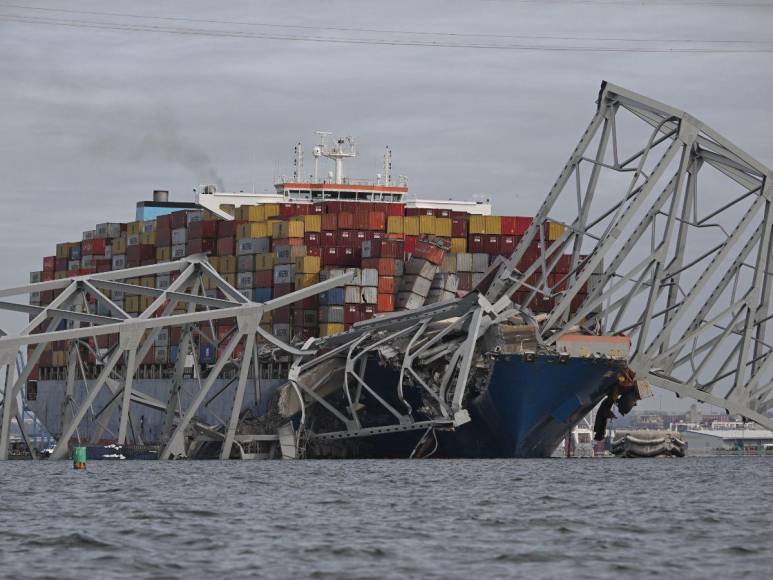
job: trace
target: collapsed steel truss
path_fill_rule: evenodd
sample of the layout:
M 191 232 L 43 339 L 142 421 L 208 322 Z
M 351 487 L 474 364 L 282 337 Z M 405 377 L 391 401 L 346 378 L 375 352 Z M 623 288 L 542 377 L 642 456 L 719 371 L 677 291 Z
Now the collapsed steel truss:
M 234 288 L 211 266 L 203 255 L 194 255 L 178 261 L 33 284 L 0 291 L 0 298 L 53 290 L 60 293 L 47 307 L 0 301 L 0 308 L 29 313 L 34 317 L 18 335 L 0 338 L 0 365 L 6 366 L 6 382 L 4 390 L 0 436 L 0 459 L 7 459 L 11 419 L 17 414 L 17 396 L 39 360 L 46 345 L 52 342 L 69 341 L 62 433 L 51 457 L 57 459 L 67 455 L 69 442 L 88 413 L 100 424 L 100 437 L 111 415 L 119 410 L 120 419 L 115 441 L 120 447 L 127 442 L 130 402 L 165 412 L 165 436 L 160 458 L 186 455 L 187 434 L 192 427 L 222 441 L 221 457 L 228 458 L 235 440 L 248 373 L 251 366 L 256 366 L 256 341 L 258 336 L 265 343 L 291 354 L 303 355 L 308 353 L 284 342 L 259 326 L 263 314 L 349 281 L 354 275 L 346 274 L 262 303 L 251 302 Z M 168 401 L 161 401 L 133 387 L 134 376 L 163 327 L 182 327 L 180 351 L 170 384 Z M 235 317 L 237 330 L 218 344 L 219 356 L 187 406 L 183 405 L 181 389 L 187 356 L 197 356 L 191 340 L 195 332 L 201 339 L 215 341 L 198 331 L 195 325 Z M 229 418 L 221 425 L 205 425 L 196 420 L 196 415 L 226 364 L 236 364 L 231 355 L 243 341 L 244 347 L 238 370 L 238 379 Z M 111 334 L 118 334 L 118 345 L 104 353 L 97 353 L 99 374 L 95 380 L 87 380 L 78 346 L 90 347 L 84 341 Z M 153 297 L 151 304 L 136 317 L 132 317 L 105 294 L 106 290 Z M 125 282 L 129 279 L 179 271 L 179 276 L 165 289 L 150 288 Z M 22 371 L 14 375 L 13 366 L 19 349 L 34 346 Z M 112 395 L 105 407 L 97 411 L 92 406 L 105 386 Z M 210 280 L 225 298 L 212 298 L 204 294 L 204 279 Z M 75 383 L 80 380 L 86 382 L 85 398 L 74 401 Z M 107 317 L 90 312 L 89 298 L 111 313 Z M 178 305 L 184 305 L 186 312 L 175 314 Z M 63 320 L 67 328 L 58 330 Z
M 35 317 L 19 335 L 0 338 L 0 363 L 9 369 L 1 418 L 0 459 L 7 456 L 10 423 L 17 411 L 15 400 L 48 341 L 69 341 L 65 427 L 52 457 L 63 457 L 80 422 L 89 413 L 103 420 L 120 411 L 117 444 L 126 443 L 130 402 L 165 411 L 165 426 L 161 458 L 186 456 L 195 431 L 221 442 L 220 458 L 228 458 L 237 443 L 246 378 L 257 357 L 257 340 L 293 357 L 288 379 L 301 417 L 299 432 L 292 428 L 288 456 L 300 456 L 307 441 L 359 437 L 398 431 L 452 428 L 470 420 L 464 402 L 474 369 L 485 364 L 487 352 L 480 344 L 491 328 L 508 319 L 534 330 L 535 350 L 555 351 L 559 337 L 582 327 L 593 332 L 626 333 L 634 341 L 629 366 L 640 380 L 727 409 L 771 428 L 773 350 L 766 340 L 771 290 L 771 171 L 708 127 L 683 112 L 606 83 L 599 96 L 597 112 L 513 255 L 494 264 L 477 291 L 457 300 L 383 316 L 358 324 L 342 335 L 309 340 L 301 346 L 287 344 L 259 327 L 262 314 L 351 280 L 352 275 L 341 276 L 262 304 L 249 301 L 211 267 L 204 256 L 192 256 L 181 261 L 36 284 L 0 291 L 0 298 L 51 289 L 62 292 L 45 308 L 5 302 L 0 307 L 30 313 Z M 238 330 L 220 346 L 219 356 L 187 406 L 180 395 L 185 361 L 197 323 L 235 317 Z M 167 401 L 157 400 L 133 386 L 134 375 L 161 328 L 180 325 L 184 331 Z M 120 336 L 118 346 L 100 356 L 100 371 L 81 402 L 72 399 L 80 367 L 77 342 L 114 332 Z M 196 414 L 226 364 L 237 366 L 238 378 L 229 417 L 216 426 L 202 423 Z M 365 361 L 371 356 L 399 370 L 395 407 L 364 379 Z M 134 319 L 106 296 L 105 289 L 153 297 L 152 304 Z M 365 425 L 359 415 L 363 396 L 381 405 L 393 419 L 389 424 Z M 164 291 L 126 283 L 129 278 L 175 271 L 181 275 Z M 341 427 L 313 433 L 307 426 L 307 410 L 313 406 L 332 415 Z M 35 344 L 22 373 L 10 372 L 18 349 Z M 425 405 L 419 414 L 405 398 L 407 384 L 423 393 Z M 333 385 L 343 403 L 336 405 L 322 387 L 334 371 L 342 373 Z M 203 276 L 214 280 L 224 299 L 203 296 Z M 107 387 L 113 397 L 98 413 L 91 407 L 101 389 Z M 86 296 L 96 300 L 111 313 L 107 316 L 90 313 Z M 550 302 L 549 314 L 534 317 L 530 308 L 539 300 Z M 563 234 L 548 236 L 550 222 L 564 224 Z M 243 341 L 245 354 L 237 361 L 231 356 Z M 569 267 L 558 267 L 566 253 L 571 255 Z M 173 314 L 180 303 L 188 312 Z M 71 328 L 56 330 L 64 319 Z
M 773 407 L 773 351 L 766 335 L 770 323 L 773 172 L 709 127 L 684 112 L 605 82 L 600 91 L 597 111 L 522 240 L 488 292 L 492 300 L 521 290 L 525 307 L 537 300 L 553 300 L 555 306 L 539 327 L 546 345 L 553 345 L 560 336 L 576 325 L 598 325 L 605 333 L 624 333 L 632 336 L 633 348 L 629 366 L 637 375 L 655 385 L 731 411 L 773 429 L 768 413 Z M 539 259 L 521 271 L 517 266 L 535 241 L 540 245 Z M 544 236 L 548 219 L 564 224 L 564 233 L 551 242 Z M 569 273 L 556 274 L 556 264 L 562 252 L 572 253 Z M 581 304 L 574 314 L 569 314 L 573 302 Z

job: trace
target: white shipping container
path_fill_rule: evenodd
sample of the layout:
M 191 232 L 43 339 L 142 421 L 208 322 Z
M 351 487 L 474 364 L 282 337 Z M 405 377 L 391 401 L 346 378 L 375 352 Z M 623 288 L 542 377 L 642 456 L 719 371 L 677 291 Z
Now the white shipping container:
M 121 223 L 104 223 L 96 225 L 95 234 L 95 238 L 112 238 L 119 237 L 121 232 Z
M 41 281 L 42 277 L 42 272 L 38 271 L 33 271 L 35 272 L 30 272 L 30 283 L 37 283 Z
M 173 245 L 171 251 L 171 255 L 172 259 L 179 259 L 185 257 L 186 253 L 186 244 L 176 244 L 178 245 Z
M 457 259 L 455 254 L 446 254 L 440 267 L 441 272 L 449 273 L 453 273 L 457 272 Z
M 397 297 L 396 304 L 397 309 L 413 310 L 419 308 L 425 304 L 425 297 L 414 294 L 410 292 L 400 292 Z
M 176 245 L 185 244 L 187 240 L 187 228 L 176 228 L 171 231 L 171 239 L 172 245 Z
M 418 295 L 424 297 L 428 294 L 432 284 L 431 280 L 415 275 L 407 275 L 402 278 L 401 291 L 406 292 L 410 292 Z
M 343 275 L 346 271 L 343 269 L 335 268 L 330 269 L 323 269 L 320 273 L 320 281 L 324 281 L 335 277 Z
M 81 260 L 80 260 L 82 269 L 83 268 L 91 268 L 94 264 L 94 256 L 92 255 L 84 255 L 86 256 L 82 256 Z
M 348 304 L 358 304 L 362 303 L 361 286 L 345 286 L 344 298 L 344 302 Z
M 41 297 L 40 292 L 30 292 L 29 297 L 29 303 L 32 305 L 40 305 Z
M 126 240 L 127 238 L 127 246 L 132 246 L 139 245 L 140 243 L 140 238 L 139 234 L 128 234 Z
M 455 297 L 455 293 L 440 289 L 431 289 L 427 297 L 426 304 L 432 304 L 441 302 L 452 301 Z
M 280 340 L 287 341 L 291 340 L 290 331 L 290 325 L 287 323 L 273 323 L 273 335 L 280 339 Z
M 162 364 L 167 363 L 168 357 L 168 348 L 165 346 L 161 347 L 155 347 L 154 352 L 154 356 L 156 364 Z
M 455 274 L 439 273 L 433 279 L 431 288 L 454 292 L 458 289 L 459 279 Z
M 76 270 L 80 269 L 80 260 L 72 260 L 68 262 L 68 270 Z
M 82 239 L 85 240 L 91 240 L 95 239 L 96 234 L 96 230 L 87 230 L 89 231 L 84 231 L 83 234 Z
M 438 266 L 429 262 L 426 260 L 418 258 L 412 258 L 406 263 L 405 274 L 410 275 L 420 276 L 429 280 L 433 279 L 438 270 Z
M 474 287 L 481 282 L 484 277 L 484 273 L 476 272 L 475 271 L 472 275 L 472 283 L 473 287 Z
M 274 267 L 274 284 L 287 284 L 294 283 L 295 269 L 294 264 L 286 264 L 282 265 L 278 265 Z
M 253 288 L 253 280 L 254 280 L 252 272 L 242 272 L 237 274 L 237 288 L 241 290 L 247 290 Z
M 325 323 L 344 323 L 344 306 L 324 306 L 319 309 L 320 317 L 320 322 Z
M 126 256 L 122 254 L 120 255 L 116 255 L 112 257 L 112 270 L 124 269 L 126 266 Z
M 200 211 L 189 211 L 187 214 L 187 224 L 190 224 L 194 222 L 201 221 L 203 216 L 203 212 L 199 210 Z
M 110 245 L 106 245 L 105 247 L 104 258 L 111 258 L 112 256 L 112 246 Z
M 169 329 L 165 328 L 161 328 L 158 333 L 154 342 L 155 347 L 164 347 L 169 346 Z
M 378 290 L 376 287 L 363 287 L 361 292 L 362 298 L 362 302 L 365 304 L 377 304 Z
M 456 272 L 472 272 L 473 265 L 472 260 L 472 253 L 457 253 L 456 256 Z
M 472 256 L 472 271 L 480 273 L 485 272 L 488 268 L 489 262 L 489 258 L 488 254 L 482 253 L 473 253 Z
M 366 268 L 361 270 L 361 286 L 366 287 L 378 287 L 378 277 L 379 277 L 377 269 Z
M 151 233 L 156 231 L 156 220 L 154 219 L 152 220 L 147 220 L 143 221 L 142 226 L 142 232 L 145 233 Z
M 362 286 L 361 270 L 358 268 L 346 268 L 345 273 L 353 273 L 354 275 L 353 279 L 348 283 L 354 286 Z
M 169 273 L 163 274 L 156 274 L 156 289 L 164 289 L 168 288 L 171 282 L 171 277 Z
M 121 308 L 125 297 L 125 292 L 122 290 L 112 290 L 111 293 L 111 300 L 117 304 L 120 302 L 120 304 Z

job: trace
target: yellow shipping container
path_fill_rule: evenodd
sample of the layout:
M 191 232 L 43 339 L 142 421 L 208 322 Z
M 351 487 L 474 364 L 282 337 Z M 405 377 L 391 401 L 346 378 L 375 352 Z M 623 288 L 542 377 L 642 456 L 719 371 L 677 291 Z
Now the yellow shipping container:
M 560 238 L 564 233 L 565 228 L 564 228 L 563 224 L 552 222 L 548 222 L 548 241 L 554 241 Z
M 268 219 L 279 215 L 279 204 L 264 204 L 263 206 L 265 209 L 265 218 Z
M 303 238 L 305 231 L 304 221 L 298 220 L 292 220 L 287 223 L 286 221 L 288 234 L 285 236 L 281 236 L 279 237 L 298 238 Z
M 171 260 L 171 246 L 156 247 L 156 262 L 167 262 Z
M 439 218 L 435 217 L 435 235 L 442 237 L 451 237 L 452 233 L 451 226 L 451 218 Z
M 284 221 L 272 221 L 272 237 L 276 239 L 288 238 L 289 236 L 288 222 Z
M 247 238 L 270 237 L 268 224 L 265 222 L 245 222 L 247 223 L 240 224 L 237 229 L 237 239 Z
M 66 361 L 67 355 L 66 351 L 58 350 L 52 351 L 52 367 L 59 367 L 66 366 Z
M 310 274 L 318 274 L 320 271 L 321 261 L 319 256 L 304 256 L 295 258 L 295 269 L 297 273 Z
M 62 279 L 67 277 L 67 275 L 66 271 L 56 271 L 54 274 L 54 279 Z
M 255 254 L 255 271 L 272 270 L 274 266 L 275 262 L 275 256 L 272 252 L 271 254 Z
M 156 221 L 157 220 L 154 219 L 150 220 L 146 220 L 142 222 L 142 232 L 155 232 L 156 230 Z
M 148 232 L 146 233 L 140 233 L 139 237 L 140 239 L 140 244 L 155 245 L 156 236 L 155 232 Z
M 485 216 L 485 234 L 500 235 L 501 233 L 501 220 L 500 216 Z
M 309 232 L 321 232 L 321 214 L 312 214 L 300 216 L 302 221 L 304 225 L 304 233 Z
M 339 323 L 324 323 L 319 326 L 319 337 L 329 336 L 344 332 L 344 325 Z
M 451 242 L 450 253 L 466 253 L 467 249 L 467 238 L 451 238 Z
M 262 328 L 269 333 L 273 333 L 272 323 L 261 323 L 260 326 Z M 264 315 L 262 320 L 266 320 L 266 315 Z
M 140 304 L 138 296 L 127 296 L 124 301 L 124 309 L 127 313 L 132 314 L 137 314 L 140 310 Z
M 71 248 L 78 244 L 74 243 L 67 242 L 65 243 L 60 243 L 56 245 L 56 254 L 57 258 L 65 258 L 69 259 L 69 253 Z
M 426 234 L 435 235 L 436 218 L 434 216 L 421 215 L 419 218 L 419 234 Z
M 234 205 L 232 204 L 223 204 L 219 206 L 221 210 L 229 214 L 229 215 L 234 216 L 236 210 Z
M 299 273 L 295 275 L 295 290 L 306 288 L 315 284 L 319 282 L 319 273 Z
M 208 259 L 213 268 L 217 271 L 219 271 L 220 257 L 218 256 L 209 256 Z
M 404 232 L 405 235 L 411 235 L 415 236 L 419 235 L 419 216 L 407 216 L 403 218 Z
M 203 277 L 203 281 L 204 289 L 207 290 L 212 290 L 217 288 L 217 286 L 215 280 L 213 276 L 211 276 L 207 275 Z
M 485 216 L 479 215 L 471 215 L 469 219 L 468 229 L 468 233 L 473 234 L 486 234 L 486 223 Z
M 140 286 L 141 284 L 141 279 L 139 278 L 131 278 L 126 280 L 126 283 L 129 284 L 137 286 Z
M 404 233 L 404 220 L 403 216 L 388 216 L 387 221 L 387 233 L 402 234 Z
M 235 255 L 234 258 L 234 270 L 231 272 L 223 274 L 223 278 L 232 286 L 236 287 L 235 260 Z
M 155 297 L 147 296 L 144 295 L 139 297 L 140 309 L 143 311 L 150 307 Z
M 142 233 L 143 229 L 143 222 L 141 221 L 128 222 L 126 230 L 129 235 Z
M 140 285 L 144 287 L 151 288 L 155 288 L 155 276 L 146 276 L 141 278 L 140 279 Z
M 216 221 L 222 219 L 218 215 L 214 213 L 209 210 L 204 210 L 202 214 L 202 220 L 205 221 Z M 230 211 L 232 215 L 236 212 L 234 211 Z
M 241 217 L 237 218 L 245 221 L 256 222 L 265 221 L 266 217 L 265 208 L 263 205 L 252 205 L 248 206 L 242 206 L 236 211 L 239 211 Z
M 236 256 L 232 255 L 228 255 L 226 256 L 221 256 L 220 265 L 220 270 L 217 271 L 224 275 L 231 275 L 234 281 L 230 283 L 235 286 L 235 275 L 237 264 L 237 260 Z
M 127 240 L 125 236 L 122 236 L 117 238 L 113 238 L 111 246 L 112 255 L 121 255 L 126 253 L 127 245 Z

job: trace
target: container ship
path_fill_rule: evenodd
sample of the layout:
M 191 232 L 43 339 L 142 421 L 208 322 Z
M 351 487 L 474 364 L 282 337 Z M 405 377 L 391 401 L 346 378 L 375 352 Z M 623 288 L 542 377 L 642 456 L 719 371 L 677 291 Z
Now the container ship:
M 383 172 L 370 182 L 345 176 L 344 161 L 357 155 L 352 140 L 322 137 L 313 151 L 314 174 L 304 175 L 302 146 L 296 145 L 293 176 L 278 180 L 273 194 L 220 192 L 212 185 L 198 186 L 194 202 L 172 202 L 167 191 L 154 191 L 152 201 L 139 201 L 134 221 L 99 223 L 75 241 L 59 243 L 29 280 L 33 283 L 135 268 L 199 256 L 249 303 L 264 303 L 342 275 L 349 275 L 345 284 L 262 314 L 253 346 L 247 353 L 244 342 L 226 347 L 238 323 L 233 317 L 194 325 L 162 327 L 137 367 L 132 388 L 143 396 L 131 401 L 125 442 L 118 453 L 112 443 L 120 427 L 114 410 L 118 395 L 108 389 L 98 395 L 72 434 L 64 428 L 73 421 L 75 399 L 82 399 L 119 343 L 118 333 L 47 345 L 31 372 L 25 394 L 29 406 L 52 435 L 104 446 L 106 457 L 149 457 L 158 449 L 164 456 L 215 457 L 235 398 L 239 364 L 216 366 L 221 357 L 237 363 L 254 357 L 239 397 L 237 443 L 220 457 L 548 457 L 578 422 L 602 401 L 597 428 L 601 431 L 614 403 L 625 413 L 640 395 L 626 364 L 629 342 L 626 336 L 603 336 L 593 330 L 593 320 L 560 338 L 555 349 L 542 349 L 533 321 L 553 309 L 550 300 L 532 301 L 528 310 L 493 317 L 465 366 L 467 382 L 450 370 L 456 347 L 437 350 L 437 344 L 464 345 L 462 329 L 482 322 L 456 308 L 484 303 L 480 291 L 491 283 L 493 269 L 513 252 L 532 221 L 530 217 L 495 215 L 488 200 L 450 201 L 410 198 L 404 177 L 392 178 L 391 150 L 385 151 Z M 134 318 L 149 310 L 158 291 L 174 287 L 179 271 L 131 278 L 108 291 L 114 305 Z M 435 337 L 425 341 L 420 358 L 424 374 L 412 372 L 377 341 L 384 332 L 407 333 L 407 321 Z M 174 396 L 180 408 L 193 401 L 207 371 L 214 368 L 218 376 L 192 417 L 196 433 L 172 448 L 167 444 L 181 415 L 167 412 Z M 521 272 L 541 257 L 539 244 L 557 239 L 564 231 L 559 223 L 546 223 L 538 242 L 526 252 L 518 268 Z M 540 280 L 539 269 L 530 283 L 561 287 L 570 268 L 569 256 L 561 256 L 549 280 Z M 301 364 L 276 344 L 314 345 L 315 355 Z M 201 294 L 215 301 L 226 297 L 214 277 L 201 277 Z M 32 305 L 51 305 L 59 290 L 31 293 Z M 86 301 L 82 309 L 98 316 L 111 314 L 103 303 Z M 319 163 L 331 161 L 333 169 L 320 177 Z M 516 307 L 528 294 L 519 292 L 510 297 Z M 191 312 L 185 304 L 177 304 L 172 314 Z M 368 346 L 356 355 L 347 343 Z M 445 388 L 456 380 L 465 383 L 462 389 Z M 404 351 L 415 346 L 405 333 Z M 431 382 L 443 384 L 438 397 Z

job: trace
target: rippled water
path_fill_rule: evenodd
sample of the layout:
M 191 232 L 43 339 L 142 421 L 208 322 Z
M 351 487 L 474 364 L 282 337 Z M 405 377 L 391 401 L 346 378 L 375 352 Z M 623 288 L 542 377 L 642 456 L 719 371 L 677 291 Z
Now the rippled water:
M 771 492 L 773 461 L 769 458 L 689 458 L 678 460 L 497 460 L 193 462 L 91 462 L 86 472 L 74 472 L 68 462 L 6 462 L 0 465 L 0 576 L 26 578 L 98 577 L 433 578 L 505 577 L 556 578 L 682 577 L 769 577 L 773 566 L 773 515 Z

